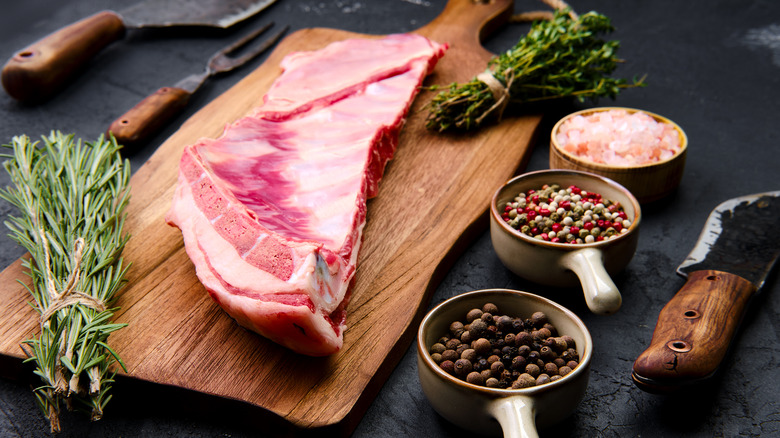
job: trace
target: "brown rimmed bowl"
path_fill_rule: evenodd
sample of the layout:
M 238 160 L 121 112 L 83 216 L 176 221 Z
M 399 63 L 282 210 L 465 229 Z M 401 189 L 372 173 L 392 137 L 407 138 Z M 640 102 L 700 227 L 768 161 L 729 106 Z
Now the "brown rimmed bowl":
M 538 437 L 537 428 L 544 428 L 562 420 L 572 413 L 584 397 L 588 383 L 593 346 L 590 334 L 584 323 L 571 311 L 550 300 L 531 293 L 506 289 L 487 289 L 460 294 L 443 302 L 430 311 L 422 320 L 417 337 L 417 351 L 418 373 L 423 391 L 434 409 L 445 418 L 460 427 L 481 434 L 501 435 L 502 431 L 505 437 Z M 501 314 L 526 318 L 538 310 L 545 313 L 560 335 L 568 335 L 575 339 L 580 364 L 564 377 L 556 381 L 534 387 L 519 389 L 500 389 L 474 385 L 459 379 L 445 372 L 435 363 L 428 352 L 430 347 L 441 337 L 448 333 L 449 325 L 456 320 L 462 320 L 471 308 L 481 308 L 488 301 L 497 305 Z
M 581 286 L 588 308 L 595 313 L 607 315 L 618 311 L 622 303 L 622 296 L 610 276 L 622 271 L 632 258 L 636 250 L 641 219 L 641 209 L 638 201 L 629 190 L 612 180 L 592 173 L 572 170 L 552 169 L 526 173 L 512 179 L 497 190 L 492 198 L 490 208 L 490 233 L 494 250 L 504 265 L 517 275 L 538 284 L 564 288 Z M 575 244 L 561 243 L 539 240 L 521 233 L 506 223 L 501 216 L 506 202 L 512 201 L 519 193 L 541 188 L 545 184 L 559 184 L 563 187 L 575 185 L 586 191 L 599 193 L 605 198 L 622 205 L 631 223 L 626 233 L 611 239 L 592 243 Z
M 665 117 L 646 111 L 632 108 L 616 107 L 602 107 L 578 111 L 564 117 L 555 124 L 551 132 L 549 163 L 550 169 L 565 169 L 578 170 L 597 174 L 613 180 L 627 188 L 643 204 L 659 200 L 667 196 L 677 188 L 681 181 L 686 160 L 688 141 L 686 134 L 677 124 Z M 562 124 L 576 116 L 585 116 L 598 112 L 610 111 L 608 110 L 624 110 L 630 113 L 642 112 L 650 116 L 657 121 L 672 126 L 679 135 L 681 148 L 677 154 L 666 160 L 650 164 L 633 166 L 615 166 L 598 163 L 576 156 L 564 150 L 557 140 L 557 134 Z

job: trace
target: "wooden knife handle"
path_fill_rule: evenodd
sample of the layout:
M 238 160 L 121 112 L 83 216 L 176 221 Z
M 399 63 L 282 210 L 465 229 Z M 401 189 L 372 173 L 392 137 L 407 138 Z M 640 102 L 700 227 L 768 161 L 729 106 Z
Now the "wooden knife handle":
M 184 109 L 192 94 L 184 89 L 173 87 L 163 87 L 144 99 L 111 124 L 108 131 L 113 134 L 119 144 L 127 146 L 134 146 L 148 139 L 154 135 Z
M 633 367 L 633 378 L 638 387 L 651 392 L 669 392 L 688 384 L 699 382 L 713 375 L 720 365 L 737 330 L 750 298 L 757 291 L 753 284 L 739 276 L 715 270 L 704 270 L 691 273 L 686 283 L 660 312 L 650 345 L 636 360 Z
M 120 15 L 110 11 L 103 11 L 70 25 L 51 34 L 13 55 L 2 69 L 2 82 L 7 93 L 17 100 L 28 102 L 40 102 L 52 96 L 93 57 L 106 46 L 122 38 L 126 30 Z

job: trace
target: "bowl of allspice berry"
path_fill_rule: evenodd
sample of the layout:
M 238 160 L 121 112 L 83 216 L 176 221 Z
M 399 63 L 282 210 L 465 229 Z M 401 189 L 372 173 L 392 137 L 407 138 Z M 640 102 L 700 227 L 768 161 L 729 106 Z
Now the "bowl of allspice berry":
M 418 374 L 423 391 L 434 409 L 447 420 L 462 428 L 481 434 L 498 435 L 511 430 L 522 432 L 518 436 L 537 436 L 537 428 L 542 429 L 564 419 L 574 411 L 584 397 L 588 383 L 592 350 L 592 339 L 586 326 L 573 312 L 546 298 L 531 293 L 507 289 L 486 289 L 456 295 L 433 308 L 422 320 L 417 337 Z

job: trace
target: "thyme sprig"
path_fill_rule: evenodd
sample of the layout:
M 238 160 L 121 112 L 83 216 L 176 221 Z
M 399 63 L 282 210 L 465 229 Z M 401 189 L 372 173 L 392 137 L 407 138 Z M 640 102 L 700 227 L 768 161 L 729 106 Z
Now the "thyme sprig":
M 489 61 L 486 79 L 483 74 L 465 83 L 430 87 L 435 90 L 446 88 L 433 97 L 430 103 L 426 127 L 442 132 L 451 129 L 467 130 L 476 129 L 489 120 L 500 120 L 504 109 L 508 103 L 527 103 L 573 96 L 581 101 L 587 98 L 616 97 L 622 88 L 644 86 L 644 78 L 636 79 L 631 84 L 627 80 L 609 77 L 621 60 L 616 57 L 620 41 L 604 41 L 598 36 L 615 30 L 606 16 L 593 12 L 578 16 L 570 13 L 569 7 L 555 11 L 551 20 L 534 21 L 529 31 L 514 47 Z
M 35 372 L 43 383 L 33 391 L 41 409 L 50 422 L 52 433 L 60 430 L 59 415 L 62 402 L 69 409 L 86 410 L 94 421 L 102 417 L 104 408 L 111 398 L 110 391 L 115 374 L 111 366 L 116 363 L 125 368 L 117 353 L 106 343 L 109 334 L 127 325 L 110 322 L 117 308 L 110 308 L 117 292 L 124 284 L 128 265 L 124 265 L 121 254 L 130 235 L 123 234 L 124 210 L 129 201 L 130 163 L 121 158 L 116 140 L 102 137 L 92 143 L 84 143 L 60 132 L 53 132 L 40 144 L 25 136 L 16 136 L 4 148 L 12 149 L 12 153 L 0 153 L 6 160 L 3 165 L 11 177 L 12 186 L 0 190 L 0 197 L 15 206 L 21 214 L 6 221 L 10 237 L 31 253 L 22 263 L 31 279 L 31 287 L 25 286 L 35 302 L 34 306 L 40 315 L 40 334 L 24 341 L 20 347 L 36 367 Z

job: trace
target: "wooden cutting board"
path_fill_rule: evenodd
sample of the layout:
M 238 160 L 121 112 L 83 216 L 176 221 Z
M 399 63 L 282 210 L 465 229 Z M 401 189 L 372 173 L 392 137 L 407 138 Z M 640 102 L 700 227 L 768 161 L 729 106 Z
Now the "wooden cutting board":
M 525 164 L 541 116 L 514 117 L 474 134 L 445 135 L 425 130 L 425 105 L 433 95 L 426 91 L 417 98 L 402 133 L 396 156 L 387 168 L 378 196 L 368 202 L 368 217 L 353 290 L 342 351 L 328 358 L 311 358 L 295 354 L 241 328 L 213 302 L 198 281 L 178 230 L 165 224 L 164 217 L 172 200 L 182 148 L 202 137 L 219 137 L 224 126 L 254 109 L 279 73 L 281 57 L 293 51 L 318 49 L 331 42 L 355 37 L 376 38 L 332 29 L 315 28 L 298 31 L 283 40 L 263 65 L 190 118 L 134 175 L 126 228 L 132 235 L 123 257 L 132 263 L 128 286 L 119 294 L 117 320 L 130 325 L 110 337 L 110 343 L 123 359 L 129 371 L 119 385 L 132 385 L 135 380 L 184 389 L 246 403 L 297 428 L 350 432 L 412 341 L 432 293 L 455 257 L 487 224 L 486 213 L 492 193 Z M 497 0 L 483 3 L 470 0 L 451 0 L 438 18 L 415 32 L 451 46 L 426 83 L 446 84 L 470 79 L 484 69 L 491 54 L 482 48 L 480 39 L 505 23 L 513 11 L 512 0 Z M 27 280 L 18 260 L 0 274 L 0 364 L 8 376 L 22 359 L 19 343 L 37 333 L 36 314 L 26 303 L 30 298 L 16 280 Z

